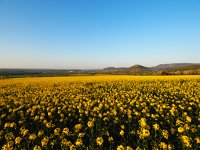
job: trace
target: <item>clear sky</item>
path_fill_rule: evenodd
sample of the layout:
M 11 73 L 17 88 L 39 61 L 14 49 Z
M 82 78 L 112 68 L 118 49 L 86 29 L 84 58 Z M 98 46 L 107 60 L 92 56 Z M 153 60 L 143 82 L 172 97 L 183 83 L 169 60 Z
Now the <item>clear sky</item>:
M 62 69 L 79 68 L 84 69 L 93 68 L 101 68 L 113 66 L 116 67 L 128 67 L 137 64 L 148 66 L 153 66 L 162 63 L 190 62 L 195 63 L 200 63 L 200 0 L 0 0 L 0 68 L 57 68 Z

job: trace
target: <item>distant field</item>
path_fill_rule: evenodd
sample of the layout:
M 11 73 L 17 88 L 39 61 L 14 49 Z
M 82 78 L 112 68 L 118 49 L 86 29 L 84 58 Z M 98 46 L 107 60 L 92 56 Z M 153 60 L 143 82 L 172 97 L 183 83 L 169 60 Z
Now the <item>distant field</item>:
M 33 150 L 46 149 L 109 149 L 126 150 L 137 149 L 200 149 L 200 76 L 139 76 L 117 75 L 96 75 L 94 76 L 83 76 L 51 77 L 20 78 L 0 79 L 0 148 L 5 149 L 28 149 Z

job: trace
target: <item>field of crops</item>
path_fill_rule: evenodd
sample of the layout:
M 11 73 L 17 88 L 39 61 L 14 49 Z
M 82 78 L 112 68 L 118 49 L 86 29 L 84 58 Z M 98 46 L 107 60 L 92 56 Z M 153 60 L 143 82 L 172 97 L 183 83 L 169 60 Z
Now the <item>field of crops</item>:
M 55 77 L 33 78 L 6 79 L 0 80 L 0 148 L 4 150 L 11 149 L 43 150 L 54 149 L 71 149 L 103 149 L 108 150 L 115 149 L 119 150 L 144 149 L 200 149 L 200 76 L 151 76 L 83 76 L 81 77 Z

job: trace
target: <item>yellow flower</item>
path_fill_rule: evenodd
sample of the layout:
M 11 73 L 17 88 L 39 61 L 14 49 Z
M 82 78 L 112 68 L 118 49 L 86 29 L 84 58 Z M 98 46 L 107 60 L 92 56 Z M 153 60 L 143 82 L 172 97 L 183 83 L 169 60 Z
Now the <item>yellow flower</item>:
M 162 133 L 163 137 L 166 139 L 168 139 L 168 131 L 167 130 L 163 130 Z
M 117 148 L 117 150 L 124 150 L 126 149 L 122 146 L 124 145 L 119 145 Z
M 34 133 L 30 135 L 29 138 L 31 140 L 35 140 L 37 136 L 36 137 L 36 133 L 35 135 Z
M 61 144 L 69 147 L 73 144 L 71 142 L 66 139 L 62 139 L 61 143 L 63 143 Z
M 21 137 L 17 137 L 16 139 L 15 137 L 15 144 L 20 144 L 20 143 L 22 139 Z
M 113 137 L 109 137 L 108 140 L 110 142 L 114 141 L 113 140 Z
M 10 123 L 8 122 L 6 123 L 5 123 L 4 127 L 5 129 L 10 127 Z
M 51 146 L 53 147 L 54 146 L 56 141 L 54 140 L 53 139 L 50 143 Z
M 101 146 L 102 145 L 104 141 L 102 137 L 97 137 L 96 141 L 97 145 Z
M 42 150 L 40 146 L 36 145 L 33 150 Z
M 70 150 L 76 150 L 76 147 L 73 145 L 71 145 L 70 148 Z
M 161 143 L 159 145 L 161 149 L 167 150 L 167 144 L 163 142 L 159 142 Z
M 191 117 L 187 116 L 186 115 L 186 120 L 187 122 L 191 122 L 192 121 Z
M 47 124 L 46 122 L 46 127 L 49 128 L 53 127 L 52 126 L 50 122 L 48 122 Z
M 82 124 L 76 124 L 75 127 L 75 131 L 78 132 L 81 130 L 82 126 Z
M 79 138 L 77 139 L 75 144 L 78 146 L 84 145 L 83 144 L 83 142 L 81 138 Z
M 192 147 L 191 143 L 190 142 L 190 138 L 185 135 L 181 136 L 181 139 L 183 143 L 186 147 Z
M 139 133 L 141 135 L 139 135 L 141 139 L 143 139 L 150 136 L 150 133 L 148 129 L 145 129 L 143 127 Z
M 25 136 L 28 134 L 29 130 L 27 129 L 23 129 L 22 131 L 22 135 Z
M 89 128 L 92 128 L 94 126 L 94 122 L 92 121 L 88 121 L 88 123 L 87 124 Z
M 38 135 L 38 137 L 41 137 L 44 133 L 44 131 L 43 130 L 39 130 Z
M 178 119 L 177 118 L 176 123 L 177 126 L 181 124 L 182 122 L 182 121 Z
M 124 136 L 124 130 L 121 130 L 120 133 L 121 136 Z
M 159 125 L 158 124 L 154 124 L 153 127 L 155 130 L 159 130 Z
M 134 150 L 129 146 L 128 147 L 127 145 L 126 150 Z
M 85 133 L 79 133 L 78 136 L 79 138 L 83 138 L 85 135 Z
M 190 128 L 191 127 L 187 124 L 184 125 L 185 130 L 189 130 Z
M 178 130 L 179 133 L 181 133 L 185 131 L 184 127 L 179 127 Z
M 16 126 L 17 125 L 13 122 L 11 123 L 10 124 L 10 128 L 12 128 Z
M 121 125 L 121 129 L 125 129 L 125 126 L 123 125 Z
M 200 138 L 198 137 L 196 137 L 195 140 L 198 145 L 200 142 Z
M 60 133 L 60 128 L 56 128 L 55 130 L 54 128 L 54 133 L 55 135 L 59 135 Z
M 170 144 L 168 144 L 168 150 L 173 150 L 173 146 Z
M 34 121 L 40 120 L 38 119 L 41 118 L 37 115 L 36 117 L 35 115 Z
M 14 142 L 13 141 L 9 141 L 8 143 L 3 145 L 2 150 L 12 150 L 14 145 Z
M 69 135 L 69 129 L 68 128 L 64 128 L 62 132 L 66 135 Z
M 43 147 L 47 146 L 49 139 L 48 137 L 44 137 L 41 142 L 42 146 Z
M 48 116 L 51 117 L 52 115 L 52 113 L 50 112 L 48 112 Z
M 135 149 L 138 150 L 142 150 L 139 146 Z
M 141 127 L 145 127 L 147 125 L 146 120 L 145 118 L 141 118 L 139 121 L 139 123 Z

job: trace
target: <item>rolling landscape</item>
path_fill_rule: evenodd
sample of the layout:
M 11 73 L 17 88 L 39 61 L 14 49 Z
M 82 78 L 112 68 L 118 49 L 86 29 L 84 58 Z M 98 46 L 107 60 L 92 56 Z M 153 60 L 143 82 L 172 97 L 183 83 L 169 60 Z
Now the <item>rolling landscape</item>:
M 200 75 L 200 63 L 174 63 L 170 64 L 162 64 L 152 67 L 147 67 L 140 65 L 134 65 L 130 67 L 125 68 L 125 67 L 118 68 L 114 67 L 109 67 L 101 69 L 51 69 L 0 69 L 0 78 L 24 77 L 31 77 L 44 76 L 42 77 L 49 76 L 60 76 L 81 75 L 89 75 L 108 74 L 129 75 Z
M 200 0 L 63 0 L 0 0 L 0 150 L 200 150 L 200 14 Z

